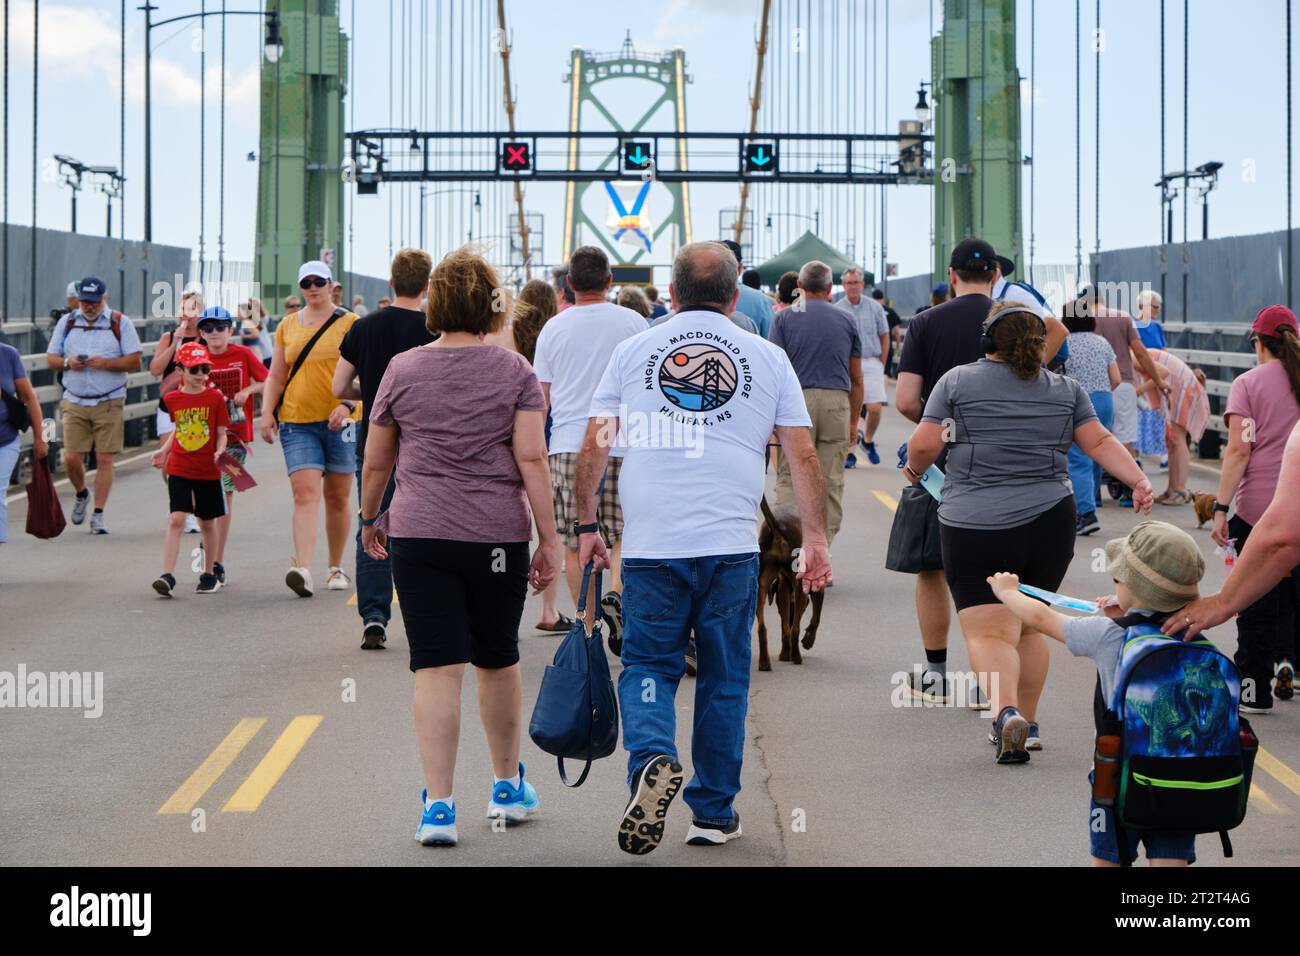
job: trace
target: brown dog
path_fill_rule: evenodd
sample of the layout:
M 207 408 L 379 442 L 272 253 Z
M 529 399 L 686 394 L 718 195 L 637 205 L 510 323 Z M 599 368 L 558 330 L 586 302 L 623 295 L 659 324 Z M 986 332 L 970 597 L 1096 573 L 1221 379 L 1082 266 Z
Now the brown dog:
M 1216 498 L 1212 495 L 1197 491 L 1193 496 L 1193 503 L 1196 516 L 1198 520 L 1198 529 L 1202 528 L 1204 524 L 1213 520 L 1214 514 L 1213 508 Z
M 810 649 L 814 645 L 825 593 L 819 590 L 806 595 L 796 575 L 799 560 L 795 552 L 802 545 L 802 527 L 798 516 L 784 510 L 778 515 L 773 513 L 764 496 L 761 502 L 764 523 L 759 535 L 760 561 L 756 613 L 760 671 L 771 671 L 764 617 L 764 603 L 775 603 L 780 616 L 782 645 L 779 660 L 801 665 L 799 634 L 802 616 L 810 602 L 813 608 L 813 617 L 802 639 L 803 649 Z

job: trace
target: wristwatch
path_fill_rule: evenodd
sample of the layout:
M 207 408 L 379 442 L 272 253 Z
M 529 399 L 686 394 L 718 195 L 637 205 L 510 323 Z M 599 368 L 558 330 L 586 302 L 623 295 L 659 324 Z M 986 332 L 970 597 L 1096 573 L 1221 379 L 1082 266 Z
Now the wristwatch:
M 580 536 L 584 534 L 598 533 L 599 527 L 598 522 L 593 522 L 589 524 L 582 524 L 577 519 L 573 523 L 573 535 Z
M 1221 503 L 1216 500 L 1213 506 L 1214 512 L 1221 512 L 1226 514 L 1230 513 L 1230 506 L 1226 504 Z
M 368 519 L 364 517 L 360 509 L 358 511 L 358 519 L 361 527 L 371 527 L 378 521 L 378 515 Z

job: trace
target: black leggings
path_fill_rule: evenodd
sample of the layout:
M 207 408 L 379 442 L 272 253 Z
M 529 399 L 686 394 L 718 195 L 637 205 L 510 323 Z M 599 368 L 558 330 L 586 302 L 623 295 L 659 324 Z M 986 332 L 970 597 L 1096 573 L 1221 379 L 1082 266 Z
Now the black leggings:
M 1073 496 L 1067 495 L 1051 508 L 1025 524 L 1010 528 L 990 530 L 966 529 L 940 524 L 940 539 L 944 571 L 957 611 L 973 606 L 999 603 L 985 579 L 999 571 L 1016 573 L 1023 583 L 1053 591 L 1058 589 L 1072 560 L 1077 519 Z
M 1299 568 L 1238 614 L 1237 620 L 1238 646 L 1234 658 L 1243 679 L 1243 700 L 1246 679 L 1253 681 L 1254 703 L 1267 704 L 1272 698 L 1271 684 L 1275 663 L 1285 658 L 1294 662 L 1300 631 L 1300 612 L 1296 609 L 1300 601 L 1300 580 L 1297 576 Z M 1235 514 L 1228 521 L 1228 535 L 1235 540 L 1238 553 L 1244 548 L 1253 527 Z

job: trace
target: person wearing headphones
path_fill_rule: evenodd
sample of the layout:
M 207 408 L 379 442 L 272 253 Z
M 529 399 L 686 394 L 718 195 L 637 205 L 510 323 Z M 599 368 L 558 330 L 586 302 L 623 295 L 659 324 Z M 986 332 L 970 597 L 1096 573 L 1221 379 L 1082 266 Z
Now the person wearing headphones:
M 1076 515 L 1067 457 L 1072 442 L 1132 488 L 1136 507 L 1148 512 L 1153 499 L 1152 487 L 1125 448 L 1100 424 L 1085 390 L 1074 380 L 1043 369 L 1048 326 L 1041 312 L 1017 301 L 995 304 L 983 324 L 980 346 L 986 357 L 950 370 L 937 381 L 908 444 L 906 476 L 915 485 L 946 448 L 947 466 L 938 511 L 942 562 L 972 664 L 998 717 L 990 734 L 999 764 L 1023 763 L 1042 745 L 1035 714 L 1048 669 L 1048 647 L 1042 634 L 1024 627 L 996 598 L 987 580 L 997 572 L 1013 572 L 1025 583 L 1053 591 L 1059 588 L 1074 554 Z

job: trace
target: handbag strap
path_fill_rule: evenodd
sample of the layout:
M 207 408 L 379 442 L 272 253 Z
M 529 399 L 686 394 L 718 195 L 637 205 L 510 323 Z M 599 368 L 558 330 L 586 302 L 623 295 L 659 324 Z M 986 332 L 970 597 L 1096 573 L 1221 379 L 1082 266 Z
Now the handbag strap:
M 585 612 L 590 577 L 593 572 L 594 562 L 588 562 L 583 572 L 580 596 L 575 610 L 580 617 Z M 602 572 L 595 571 L 595 596 L 596 604 L 599 605 L 601 599 L 602 585 Z
M 594 569 L 594 562 L 589 562 L 584 568 L 579 599 L 576 608 L 576 615 L 580 620 L 585 610 L 589 585 Z M 588 758 L 578 779 L 574 783 L 569 782 L 565 769 L 563 757 L 557 756 L 557 764 L 560 777 L 564 786 L 577 788 L 587 779 L 592 763 L 592 759 Z M 602 577 L 601 572 L 595 570 L 595 591 L 597 604 L 599 604 L 602 584 Z M 588 711 L 592 710 L 594 706 L 590 676 L 588 675 L 587 685 L 588 699 Z
M 281 394 L 274 410 L 274 417 L 278 420 L 279 410 L 285 399 L 289 386 L 305 362 L 313 348 L 325 333 L 347 311 L 339 306 L 315 333 L 299 353 L 287 377 Z
M 575 788 L 581 786 L 588 776 L 593 761 L 589 758 L 586 760 L 585 765 L 578 779 L 574 782 L 570 783 L 566 774 L 564 763 L 564 757 L 557 757 L 557 763 L 560 777 L 563 785 L 567 787 Z

